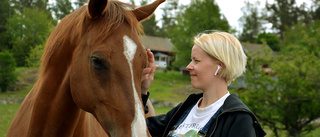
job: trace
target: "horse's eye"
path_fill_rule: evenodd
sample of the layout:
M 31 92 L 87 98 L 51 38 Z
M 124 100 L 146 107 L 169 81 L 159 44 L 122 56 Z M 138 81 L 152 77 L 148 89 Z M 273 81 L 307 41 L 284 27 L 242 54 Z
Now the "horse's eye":
M 97 57 L 92 56 L 91 59 L 92 62 L 95 68 L 100 69 L 105 68 L 103 61 Z

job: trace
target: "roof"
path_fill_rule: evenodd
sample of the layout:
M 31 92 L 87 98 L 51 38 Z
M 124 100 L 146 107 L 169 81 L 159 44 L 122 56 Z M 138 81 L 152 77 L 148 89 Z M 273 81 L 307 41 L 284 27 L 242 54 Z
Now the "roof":
M 273 56 L 275 56 L 276 55 L 268 45 L 259 44 L 249 43 L 241 43 L 243 47 L 245 53 L 248 54 L 252 54 L 250 55 L 257 54 L 259 56 L 265 56 L 265 53 L 261 51 L 264 50 L 269 50 L 271 51 Z
M 154 51 L 171 52 L 172 52 L 172 51 L 174 47 L 174 46 L 170 40 L 171 39 L 165 38 L 152 36 L 142 35 L 140 39 L 140 40 L 142 44 L 145 48 L 146 49 L 150 49 Z

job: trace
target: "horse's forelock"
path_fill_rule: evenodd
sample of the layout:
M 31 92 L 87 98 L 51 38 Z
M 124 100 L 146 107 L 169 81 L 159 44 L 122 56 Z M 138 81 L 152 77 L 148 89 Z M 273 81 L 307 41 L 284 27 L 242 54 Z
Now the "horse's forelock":
M 137 33 L 139 34 L 143 32 L 140 24 L 136 19 L 134 15 L 127 9 L 126 9 L 129 4 L 127 4 L 117 1 L 110 1 L 107 8 L 106 9 L 105 13 L 102 17 L 98 19 L 98 21 L 94 24 L 99 30 L 92 39 L 92 41 L 98 41 L 105 40 L 109 35 L 114 33 L 119 27 L 121 24 L 126 23 L 130 26 L 132 32 Z M 85 26 L 83 27 L 87 27 L 89 26 Z

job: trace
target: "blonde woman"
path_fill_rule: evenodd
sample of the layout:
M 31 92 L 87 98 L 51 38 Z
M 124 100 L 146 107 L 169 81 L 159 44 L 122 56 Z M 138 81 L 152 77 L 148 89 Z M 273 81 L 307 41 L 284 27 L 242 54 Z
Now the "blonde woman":
M 195 137 L 199 136 L 214 137 L 248 137 L 265 136 L 266 134 L 262 128 L 254 114 L 250 110 L 238 97 L 236 93 L 230 94 L 228 90 L 230 83 L 245 72 L 245 69 L 247 58 L 238 39 L 226 32 L 214 32 L 207 34 L 200 34 L 194 38 L 194 44 L 191 55 L 191 61 L 186 68 L 190 72 L 192 88 L 200 89 L 203 93 L 195 94 L 191 94 L 186 100 L 175 107 L 166 114 L 148 117 L 146 120 L 150 134 L 155 137 L 160 136 L 178 137 L 183 136 Z M 158 66 L 154 66 L 153 54 L 148 49 L 149 65 L 144 71 L 142 86 L 142 97 L 145 103 L 147 102 L 149 93 L 148 89 L 151 85 L 155 71 Z M 149 108 L 152 112 L 153 110 L 151 104 Z

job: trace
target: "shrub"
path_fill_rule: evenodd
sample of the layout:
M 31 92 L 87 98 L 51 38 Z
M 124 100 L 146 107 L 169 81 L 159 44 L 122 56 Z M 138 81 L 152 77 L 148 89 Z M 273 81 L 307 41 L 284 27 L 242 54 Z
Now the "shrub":
M 40 59 L 42 55 L 44 47 L 44 45 L 40 45 L 42 44 L 36 46 L 30 50 L 30 53 L 28 58 L 26 58 L 26 60 L 28 67 L 39 67 L 40 65 Z
M 0 52 L 0 88 L 2 92 L 5 92 L 10 85 L 13 84 L 15 79 L 16 79 L 15 68 L 16 68 L 16 64 L 15 60 L 13 56 L 10 52 L 6 51 L 2 52 Z
M 264 33 L 259 34 L 256 40 L 257 43 L 262 44 L 264 40 L 270 48 L 274 51 L 280 51 L 280 39 L 277 37 L 278 36 L 272 33 L 268 33 L 264 32 Z

